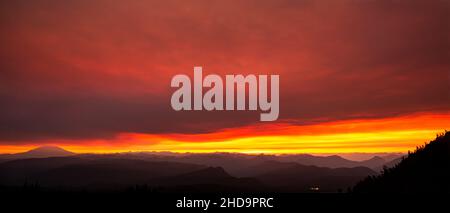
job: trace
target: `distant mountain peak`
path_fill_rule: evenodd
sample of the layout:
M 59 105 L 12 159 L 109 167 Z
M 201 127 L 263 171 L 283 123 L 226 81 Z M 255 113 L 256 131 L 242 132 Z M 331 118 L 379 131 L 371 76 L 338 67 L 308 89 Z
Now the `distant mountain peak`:
M 346 160 L 346 159 L 338 155 L 329 155 L 331 156 L 327 156 L 327 158 L 332 159 L 337 159 L 342 160 L 340 159 L 345 160 Z
M 52 151 L 56 150 L 61 151 L 70 152 L 60 147 L 51 145 L 43 145 L 45 146 L 40 146 L 36 148 L 30 150 L 27 152 L 38 151 L 48 151 L 46 150 Z
M 32 149 L 26 152 L 29 152 L 27 153 L 34 152 L 59 152 L 70 153 L 74 154 L 73 153 L 62 148 L 57 146 L 47 145 L 43 145 L 45 146 L 42 146 Z
M 365 161 L 385 161 L 385 159 L 379 156 L 375 156 L 371 158 Z
M 57 157 L 70 156 L 76 154 L 59 147 L 55 146 L 45 145 L 47 146 L 41 146 L 23 153 L 15 154 L 18 155 L 21 157 L 30 158 L 55 157 Z

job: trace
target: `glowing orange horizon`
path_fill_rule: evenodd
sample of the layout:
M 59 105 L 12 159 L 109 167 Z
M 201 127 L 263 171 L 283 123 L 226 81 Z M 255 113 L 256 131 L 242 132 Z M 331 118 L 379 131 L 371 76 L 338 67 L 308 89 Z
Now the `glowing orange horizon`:
M 14 153 L 26 151 L 41 145 L 55 145 L 77 153 L 103 153 L 153 151 L 188 152 L 202 153 L 207 152 L 268 153 L 272 154 L 293 153 L 311 153 L 315 154 L 338 153 L 364 153 L 387 152 L 406 152 L 434 138 L 436 134 L 450 128 L 450 113 L 424 113 L 397 117 L 373 119 L 359 119 L 338 121 L 307 125 L 297 125 L 289 123 L 254 125 L 237 128 L 225 129 L 217 132 L 200 134 L 157 134 L 121 133 L 112 139 L 72 140 L 49 140 L 31 141 L 22 145 L 0 145 L 0 153 Z

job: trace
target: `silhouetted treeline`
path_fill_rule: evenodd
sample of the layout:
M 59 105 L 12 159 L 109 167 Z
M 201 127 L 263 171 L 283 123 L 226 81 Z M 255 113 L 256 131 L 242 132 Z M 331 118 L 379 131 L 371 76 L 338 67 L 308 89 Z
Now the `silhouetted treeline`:
M 410 193 L 422 193 L 426 192 L 439 193 L 450 193 L 450 132 L 446 130 L 446 132 L 437 136 L 436 139 L 425 145 L 418 147 L 398 164 L 391 168 L 384 168 L 381 175 L 370 176 L 361 181 L 353 188 L 353 192 L 358 193 L 367 193 L 378 192 L 382 193 L 387 192 Z

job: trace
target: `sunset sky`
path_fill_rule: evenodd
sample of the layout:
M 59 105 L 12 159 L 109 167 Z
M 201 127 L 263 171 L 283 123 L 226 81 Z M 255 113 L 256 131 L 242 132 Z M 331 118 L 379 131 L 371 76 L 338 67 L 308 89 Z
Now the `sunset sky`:
M 0 1 L 0 153 L 22 152 L 41 145 L 57 145 L 75 152 L 107 152 L 140 151 L 280 153 L 352 153 L 405 152 L 434 138 L 436 134 L 450 129 L 450 1 L 402 0 L 356 0 L 330 1 L 308 0 L 245 0 L 217 1 L 213 0 L 123 1 L 93 1 L 87 0 L 61 1 L 41 0 L 31 1 Z M 170 105 L 170 98 L 175 89 L 170 87 L 171 78 L 177 74 L 193 75 L 193 66 L 202 66 L 204 75 L 211 74 L 225 75 L 230 74 L 280 75 L 280 115 L 276 122 L 259 122 L 259 111 L 174 111 Z

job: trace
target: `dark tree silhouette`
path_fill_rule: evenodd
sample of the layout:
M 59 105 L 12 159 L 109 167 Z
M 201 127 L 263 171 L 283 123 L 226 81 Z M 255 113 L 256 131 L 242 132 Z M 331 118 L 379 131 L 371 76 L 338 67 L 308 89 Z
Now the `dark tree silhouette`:
M 437 135 L 436 139 L 427 144 L 417 147 L 414 152 L 408 152 L 408 156 L 395 166 L 391 168 L 384 168 L 381 175 L 369 176 L 357 184 L 352 191 L 355 193 L 367 193 L 378 192 L 382 193 L 387 192 L 410 193 L 424 193 L 428 192 L 437 193 L 450 193 L 450 131 L 445 131 L 444 133 Z

